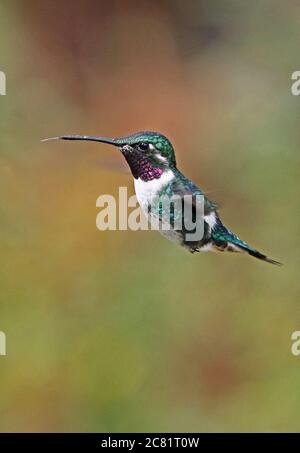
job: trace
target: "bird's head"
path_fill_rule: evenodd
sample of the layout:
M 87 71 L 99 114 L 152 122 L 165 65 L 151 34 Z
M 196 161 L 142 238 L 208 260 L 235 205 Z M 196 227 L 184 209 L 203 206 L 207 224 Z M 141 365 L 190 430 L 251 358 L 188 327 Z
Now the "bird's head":
M 132 171 L 134 177 L 140 177 L 143 172 L 146 168 L 152 175 L 151 169 L 163 172 L 176 167 L 176 162 L 175 153 L 172 145 L 168 138 L 158 132 L 148 131 L 142 131 L 127 136 L 115 138 L 108 138 L 93 136 L 69 135 L 58 137 L 54 137 L 54 139 L 73 140 L 83 140 L 94 141 L 111 145 L 118 147 L 126 159 Z
M 124 137 L 114 139 L 114 143 L 121 148 L 122 153 L 126 156 L 127 154 L 132 152 L 149 160 L 154 166 L 163 167 L 175 167 L 176 165 L 175 153 L 172 145 L 168 138 L 157 132 L 147 131 L 143 131 Z

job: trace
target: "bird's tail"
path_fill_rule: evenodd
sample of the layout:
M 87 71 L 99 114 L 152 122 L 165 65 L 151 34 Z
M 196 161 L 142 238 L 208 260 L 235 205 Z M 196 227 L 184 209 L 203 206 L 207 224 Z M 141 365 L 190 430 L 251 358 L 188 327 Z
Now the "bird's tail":
M 212 232 L 212 237 L 215 247 L 220 250 L 224 250 L 240 252 L 245 252 L 254 257 L 263 261 L 276 265 L 281 266 L 281 263 L 268 257 L 252 247 L 248 244 L 242 240 L 232 232 L 225 227 L 218 218 L 218 223 L 215 228 Z
M 263 254 L 257 250 L 247 245 L 245 246 L 237 246 L 242 249 L 240 250 L 246 252 L 250 255 L 256 258 L 261 260 L 281 267 L 282 263 L 272 259 Z

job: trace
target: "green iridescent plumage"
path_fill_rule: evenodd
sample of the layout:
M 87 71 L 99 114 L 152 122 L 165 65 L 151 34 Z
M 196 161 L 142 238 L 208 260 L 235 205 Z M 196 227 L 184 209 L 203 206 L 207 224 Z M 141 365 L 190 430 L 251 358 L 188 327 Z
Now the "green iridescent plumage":
M 169 139 L 163 135 L 157 132 L 149 131 L 143 131 L 131 135 L 117 138 L 114 139 L 115 143 L 119 144 L 120 146 L 129 145 L 137 145 L 142 142 L 151 144 L 160 152 L 162 156 L 166 158 L 168 161 L 169 166 L 173 166 L 176 167 L 176 162 L 175 153 L 172 145 Z

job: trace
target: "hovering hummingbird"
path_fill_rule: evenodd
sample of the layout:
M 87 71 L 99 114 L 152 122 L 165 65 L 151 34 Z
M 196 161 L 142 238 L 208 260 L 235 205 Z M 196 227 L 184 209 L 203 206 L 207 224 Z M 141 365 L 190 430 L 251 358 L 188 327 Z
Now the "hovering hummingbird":
M 149 207 L 155 199 L 159 200 L 161 196 L 166 194 L 171 197 L 176 196 L 183 199 L 187 196 L 191 196 L 191 211 L 194 219 L 197 211 L 197 195 L 202 196 L 204 203 L 202 220 L 204 228 L 202 238 L 197 241 L 187 240 L 187 232 L 184 227 L 179 230 L 174 228 L 170 218 L 170 229 L 159 231 L 167 238 L 183 247 L 192 253 L 202 251 L 219 251 L 244 252 L 258 259 L 277 265 L 282 264 L 269 258 L 242 240 L 222 224 L 217 211 L 217 205 L 208 199 L 200 189 L 177 169 L 174 149 L 169 139 L 160 133 L 151 131 L 141 131 L 128 136 L 116 138 L 106 138 L 94 136 L 68 135 L 42 140 L 45 141 L 58 139 L 67 140 L 84 140 L 100 142 L 118 147 L 125 158 L 131 170 L 134 179 L 134 183 L 137 199 L 143 211 L 149 216 Z M 163 218 L 163 213 L 158 209 L 154 216 Z M 173 207 L 173 220 L 176 215 L 176 207 Z M 180 215 L 185 215 L 185 211 L 181 211 Z

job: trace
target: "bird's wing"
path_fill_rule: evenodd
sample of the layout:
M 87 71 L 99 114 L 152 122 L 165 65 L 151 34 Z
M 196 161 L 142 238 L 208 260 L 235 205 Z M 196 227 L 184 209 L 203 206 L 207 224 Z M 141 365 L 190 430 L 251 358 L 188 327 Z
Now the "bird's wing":
M 208 215 L 216 210 L 217 206 L 216 204 L 208 199 L 201 190 L 190 181 L 186 180 L 178 180 L 176 179 L 173 183 L 172 189 L 174 194 L 183 198 L 183 197 L 189 195 L 188 199 L 191 199 L 194 207 L 196 210 L 198 202 L 204 202 L 204 216 Z M 200 197 L 203 197 L 202 201 Z
M 169 196 L 171 202 L 173 202 L 175 207 L 177 200 L 181 201 L 180 209 L 172 208 L 168 211 L 169 218 L 166 220 L 166 211 L 161 205 L 159 211 L 159 219 L 165 222 L 168 221 L 174 230 L 175 230 L 181 235 L 183 242 L 190 242 L 191 249 L 195 249 L 196 245 L 200 246 L 208 241 L 209 233 L 210 229 L 209 225 L 205 220 L 205 216 L 206 216 L 215 211 L 215 205 L 206 198 L 201 190 L 199 189 L 188 180 L 182 178 L 180 179 L 176 178 L 172 184 L 165 195 Z M 200 222 L 203 222 L 202 234 L 200 234 L 199 239 L 188 239 L 189 235 L 194 234 L 193 238 L 196 238 L 195 233 L 199 231 Z M 184 219 L 179 229 L 176 221 Z

